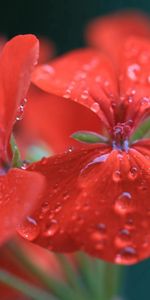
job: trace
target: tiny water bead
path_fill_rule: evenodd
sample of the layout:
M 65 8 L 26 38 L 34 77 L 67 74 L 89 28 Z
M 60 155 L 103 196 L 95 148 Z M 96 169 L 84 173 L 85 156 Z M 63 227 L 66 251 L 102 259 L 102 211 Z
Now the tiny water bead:
M 136 166 L 132 166 L 130 169 L 129 173 L 128 174 L 128 178 L 131 180 L 135 180 L 138 176 L 138 172 L 139 174 L 138 168 Z
M 130 244 L 131 242 L 132 244 L 132 235 L 129 229 L 125 228 L 121 229 L 118 233 L 118 236 L 117 234 L 114 241 L 115 243 L 115 244 L 118 248 L 126 246 Z
M 57 232 L 59 227 L 58 228 L 57 220 L 53 219 L 52 221 L 51 219 L 51 222 L 49 226 L 47 224 L 47 227 L 44 232 L 43 235 L 45 237 L 50 237 L 54 236 Z
M 119 183 L 120 182 L 122 177 L 121 176 L 121 172 L 119 170 L 115 170 L 112 175 L 112 178 L 115 183 Z
M 16 121 L 19 121 L 23 119 L 24 109 L 27 102 L 27 100 L 28 99 L 24 98 L 20 106 L 18 107 L 17 112 Z
M 129 264 L 133 264 L 137 262 L 138 260 L 138 256 L 137 251 L 134 247 L 130 246 L 126 246 L 126 247 L 121 248 L 118 253 L 117 253 L 115 258 L 115 262 L 119 264 L 124 264 L 128 265 Z
M 34 241 L 39 236 L 40 232 L 40 228 L 36 220 L 30 217 L 27 217 L 25 221 L 17 227 L 17 230 L 22 237 L 30 241 Z
M 123 215 L 129 212 L 130 210 L 131 212 L 132 206 L 132 197 L 131 193 L 127 192 L 124 192 L 122 193 L 118 196 L 117 197 L 115 200 L 114 207 L 115 212 L 118 214 L 123 214 Z
M 141 66 L 138 64 L 133 64 L 129 66 L 128 65 L 127 71 L 127 75 L 129 78 L 130 79 L 133 81 L 137 81 L 138 79 L 140 69 L 141 71 Z

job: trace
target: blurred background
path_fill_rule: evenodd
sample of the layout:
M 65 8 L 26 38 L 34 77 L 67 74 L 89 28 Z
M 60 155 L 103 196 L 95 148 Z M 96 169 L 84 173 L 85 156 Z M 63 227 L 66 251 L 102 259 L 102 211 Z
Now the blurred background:
M 60 54 L 74 48 L 80 47 L 84 45 L 83 32 L 86 24 L 95 17 L 123 9 L 136 9 L 141 10 L 150 15 L 150 0 L 71 0 L 26 0 L 18 1 L 20 0 L 10 1 L 6 0 L 1 2 L 0 9 L 0 33 L 8 38 L 21 33 L 32 33 L 50 38 L 56 46 L 56 53 Z M 146 260 L 138 265 L 126 268 L 125 283 L 122 292 L 126 300 L 145 300 L 150 299 L 150 260 Z

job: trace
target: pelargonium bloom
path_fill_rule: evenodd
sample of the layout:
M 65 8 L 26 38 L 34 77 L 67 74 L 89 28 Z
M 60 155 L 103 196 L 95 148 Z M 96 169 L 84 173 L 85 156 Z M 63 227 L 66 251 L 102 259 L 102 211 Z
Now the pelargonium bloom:
M 145 39 L 129 38 L 125 43 L 119 56 L 118 72 L 108 57 L 98 51 L 91 49 L 77 50 L 53 61 L 50 66 L 51 72 L 44 73 L 43 66 L 38 66 L 33 75 L 33 82 L 46 92 L 77 102 L 93 111 L 99 119 L 100 129 L 102 122 L 105 128 L 105 135 L 106 143 L 99 142 L 94 145 L 85 145 L 82 150 L 77 150 L 49 158 L 45 158 L 40 162 L 30 165 L 28 171 L 38 171 L 47 178 L 47 187 L 43 195 L 43 205 L 31 216 L 35 221 L 37 233 L 30 237 L 30 224 L 26 221 L 19 232 L 26 237 L 28 232 L 28 239 L 51 250 L 62 252 L 69 252 L 79 250 L 85 251 L 95 256 L 115 263 L 128 264 L 135 263 L 149 256 L 150 252 L 150 236 L 149 232 L 150 222 L 149 188 L 150 184 L 150 140 L 145 138 L 132 143 L 132 136 L 138 127 L 150 114 L 150 82 L 149 78 L 150 74 L 149 64 L 150 60 L 150 42 Z
M 15 37 L 7 43 L 4 46 L 0 54 L 0 244 L 10 237 L 10 236 L 14 231 L 17 224 L 32 210 L 34 205 L 38 205 L 39 201 L 38 196 L 43 187 L 43 178 L 40 174 L 32 173 L 22 169 L 12 168 L 12 164 L 13 154 L 10 145 L 10 139 L 14 123 L 23 109 L 23 104 L 30 82 L 31 73 L 38 59 L 38 41 L 34 35 L 26 35 L 24 36 L 19 36 Z
M 130 11 L 121 11 L 101 17 L 99 17 L 91 21 L 87 26 L 85 32 L 85 37 L 88 44 L 104 51 L 117 63 L 118 61 L 118 52 L 121 51 L 121 48 L 126 38 L 130 36 L 145 37 L 150 37 L 150 22 L 148 17 L 140 12 L 132 10 Z

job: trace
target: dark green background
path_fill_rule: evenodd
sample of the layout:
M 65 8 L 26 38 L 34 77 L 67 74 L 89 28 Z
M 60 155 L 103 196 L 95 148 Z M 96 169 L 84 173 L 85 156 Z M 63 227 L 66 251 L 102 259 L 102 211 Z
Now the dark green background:
M 0 6 L 0 32 L 10 37 L 20 33 L 34 33 L 39 35 L 41 34 L 47 36 L 53 40 L 57 47 L 57 53 L 61 53 L 73 48 L 81 46 L 84 44 L 83 39 L 83 29 L 86 23 L 95 16 L 102 15 L 106 13 L 124 8 L 137 8 L 143 10 L 148 13 L 150 13 L 150 0 L 98 0 L 39 0 L 13 1 L 1 1 Z M 126 268 L 126 279 L 124 289 L 125 300 L 150 300 L 150 260 L 147 260 L 135 266 Z

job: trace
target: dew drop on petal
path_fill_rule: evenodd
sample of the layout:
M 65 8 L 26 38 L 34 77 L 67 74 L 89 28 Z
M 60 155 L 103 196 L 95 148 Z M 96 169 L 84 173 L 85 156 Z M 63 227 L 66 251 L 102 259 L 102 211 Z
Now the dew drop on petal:
M 131 246 L 127 246 L 121 249 L 120 250 L 116 255 L 115 260 L 116 263 L 123 264 L 131 264 L 136 263 L 138 259 L 137 252 L 135 248 Z
M 132 81 L 136 81 L 137 79 L 137 72 L 139 72 L 141 68 L 140 65 L 136 64 L 131 64 L 133 65 L 128 66 L 127 73 L 128 78 L 132 80 Z
M 17 111 L 16 121 L 19 121 L 23 119 L 24 109 L 27 102 L 27 100 L 25 97 L 22 102 L 18 108 Z
M 84 90 L 81 95 L 81 99 L 83 100 L 87 100 L 89 96 L 89 94 L 88 90 Z
M 113 181 L 117 183 L 121 181 L 121 172 L 119 170 L 115 170 L 112 175 L 112 177 Z
M 30 241 L 34 241 L 38 236 L 40 232 L 40 230 L 39 226 L 36 221 L 36 220 L 30 217 L 27 217 L 25 221 L 17 227 L 17 230 L 22 237 Z
M 150 104 L 150 98 L 148 97 L 142 97 L 141 100 L 141 105 L 145 106 L 149 106 Z
M 91 110 L 96 113 L 98 113 L 100 109 L 100 107 L 99 103 L 95 102 L 91 105 Z
M 52 218 L 50 225 L 48 226 L 47 227 L 43 235 L 46 237 L 51 237 L 55 235 L 58 230 L 58 225 L 57 220 L 53 219 Z
M 125 214 L 131 210 L 131 203 L 132 197 L 130 193 L 128 192 L 123 192 L 123 193 L 119 195 L 115 201 L 114 206 L 115 212 L 119 214 Z
M 131 239 L 131 234 L 129 230 L 130 229 L 124 228 L 120 230 L 118 234 L 115 238 L 115 245 L 118 247 L 122 247 L 127 245 Z
M 128 178 L 131 180 L 135 180 L 138 176 L 138 170 L 136 166 L 132 166 L 128 174 Z

